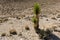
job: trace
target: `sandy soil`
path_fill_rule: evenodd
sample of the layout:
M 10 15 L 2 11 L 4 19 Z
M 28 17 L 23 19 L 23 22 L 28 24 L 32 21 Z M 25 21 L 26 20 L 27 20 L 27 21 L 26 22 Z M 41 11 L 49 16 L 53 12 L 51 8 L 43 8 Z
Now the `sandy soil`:
M 48 28 L 53 29 L 51 28 L 56 27 L 56 30 L 60 31 L 60 0 L 45 0 L 47 1 L 43 0 L 29 0 L 31 1 L 27 0 L 22 0 L 18 1 L 20 0 L 13 2 L 15 1 L 10 0 L 12 1 L 4 1 L 6 0 L 2 1 L 2 0 L 0 1 L 0 36 L 1 36 L 2 33 L 6 33 L 7 35 L 4 37 L 0 37 L 0 39 L 1 40 L 40 40 L 38 35 L 36 34 L 33 26 L 34 26 L 32 20 L 31 22 L 31 18 L 32 18 L 34 14 L 33 13 L 33 5 L 35 2 L 39 2 L 41 5 L 41 13 L 39 17 L 40 17 L 39 20 L 39 24 L 41 29 L 47 29 Z M 12 29 L 15 29 L 17 31 L 17 35 L 13 35 L 11 37 L 9 31 Z M 60 32 L 55 32 L 54 30 L 53 34 L 54 34 L 59 37 L 58 38 L 60 38 Z M 27 31 L 25 28 L 27 26 L 31 29 Z M 19 37 L 19 34 L 23 34 L 21 35 Z M 4 20 L 7 19 L 9 20 Z M 19 18 L 20 18 L 20 19 L 19 20 Z M 2 22 L 1 23 L 1 21 L 2 21 Z M 54 39 L 53 38 L 53 40 L 54 40 Z M 56 39 L 55 38 L 55 40 L 56 40 Z M 59 39 L 57 39 L 57 40 L 58 40 Z

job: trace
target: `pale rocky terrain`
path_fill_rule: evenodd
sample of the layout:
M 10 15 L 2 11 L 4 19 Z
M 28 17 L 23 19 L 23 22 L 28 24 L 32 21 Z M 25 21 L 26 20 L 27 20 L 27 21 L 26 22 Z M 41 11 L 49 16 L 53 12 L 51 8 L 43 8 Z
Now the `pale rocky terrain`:
M 8 1 L 2 0 L 0 0 L 0 40 L 42 40 L 40 39 L 39 38 L 38 34 L 35 33 L 34 26 L 32 20 L 31 20 L 34 15 L 33 8 L 34 3 L 37 2 L 41 4 L 41 12 L 39 17 L 39 21 L 40 29 L 47 29 L 48 28 L 54 30 L 51 28 L 55 28 L 55 31 L 53 31 L 53 34 L 59 38 L 53 37 L 52 36 L 52 40 L 60 40 L 60 0 L 16 0 L 18 1 L 15 0 L 15 2 L 11 0 L 11 1 L 6 0 Z M 17 31 L 17 35 L 13 35 L 11 37 L 9 31 L 12 29 L 15 29 Z M 2 33 L 6 33 L 7 35 L 3 37 L 1 35 Z M 29 27 L 30 30 L 26 30 L 25 27 Z

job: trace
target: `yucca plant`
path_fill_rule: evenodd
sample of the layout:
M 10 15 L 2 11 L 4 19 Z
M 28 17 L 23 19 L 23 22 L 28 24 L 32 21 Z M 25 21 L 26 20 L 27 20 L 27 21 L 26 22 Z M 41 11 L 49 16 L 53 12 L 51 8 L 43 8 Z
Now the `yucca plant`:
M 37 3 L 35 3 L 34 8 L 33 12 L 34 11 L 33 23 L 34 21 L 34 28 L 37 29 L 39 28 L 39 14 L 41 9 L 40 8 L 39 4 Z
M 39 15 L 41 12 L 41 11 L 40 7 L 38 3 L 35 3 L 34 8 L 34 18 L 33 16 L 32 20 L 34 24 L 34 28 L 37 34 L 38 34 L 40 38 L 44 39 L 48 37 L 50 34 L 51 32 L 48 28 L 46 31 L 43 29 L 39 29 Z

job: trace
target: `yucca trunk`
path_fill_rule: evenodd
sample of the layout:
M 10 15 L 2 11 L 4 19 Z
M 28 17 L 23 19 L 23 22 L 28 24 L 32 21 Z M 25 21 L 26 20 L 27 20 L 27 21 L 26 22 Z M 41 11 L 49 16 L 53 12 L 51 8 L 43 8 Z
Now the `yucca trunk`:
M 35 24 L 34 22 L 34 28 L 37 29 L 39 28 L 39 15 L 37 15 L 35 16 L 37 20 Z

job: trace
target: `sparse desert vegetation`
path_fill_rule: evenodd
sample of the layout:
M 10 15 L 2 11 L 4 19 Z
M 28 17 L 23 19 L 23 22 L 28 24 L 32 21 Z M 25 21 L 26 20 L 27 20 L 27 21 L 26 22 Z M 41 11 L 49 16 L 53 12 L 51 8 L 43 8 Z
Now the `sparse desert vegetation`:
M 60 0 L 0 0 L 0 40 L 60 40 Z

